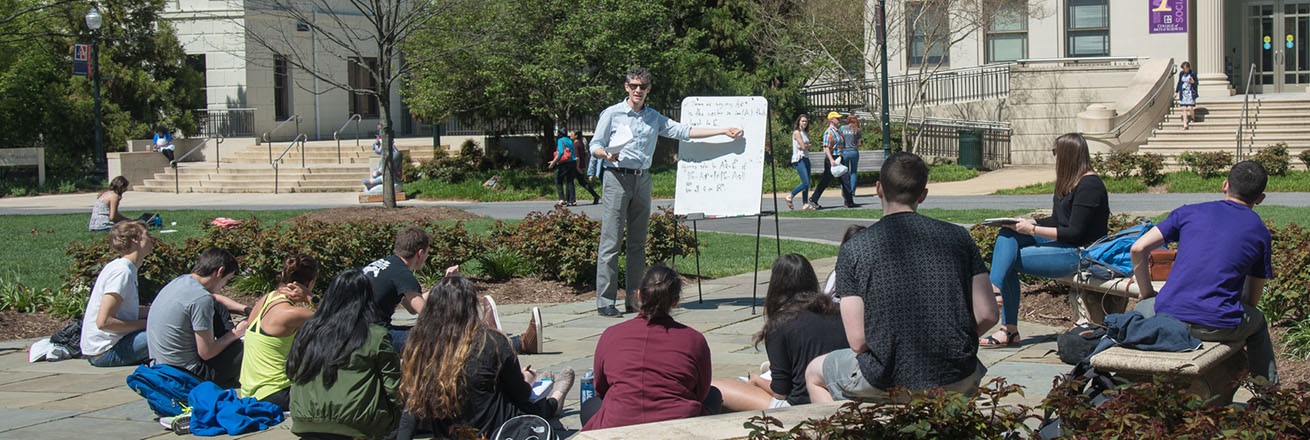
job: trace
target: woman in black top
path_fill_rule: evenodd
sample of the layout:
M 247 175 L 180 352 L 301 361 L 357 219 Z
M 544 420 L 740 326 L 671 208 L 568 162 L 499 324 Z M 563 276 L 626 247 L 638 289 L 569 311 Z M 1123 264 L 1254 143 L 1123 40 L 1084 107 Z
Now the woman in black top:
M 820 291 L 817 277 L 810 263 L 805 257 L 795 253 L 782 256 L 775 261 L 764 306 L 766 321 L 762 330 L 754 336 L 754 344 L 764 341 L 769 361 L 771 378 L 749 377 L 745 383 L 737 379 L 716 379 L 711 383 L 723 393 L 723 409 L 730 411 L 758 410 L 811 403 L 805 387 L 805 369 L 809 362 L 819 356 L 848 346 L 837 303 Z
M 1107 190 L 1102 181 L 1091 167 L 1087 143 L 1080 134 L 1070 133 L 1057 138 L 1052 152 L 1056 158 L 1056 188 L 1054 196 L 1053 215 L 1034 222 L 1021 219 L 1016 224 L 1004 226 L 997 239 L 992 260 L 990 279 L 994 287 L 998 289 L 1003 300 L 1001 330 L 980 340 L 980 346 L 1016 346 L 1020 340 L 1017 324 L 1020 293 L 1019 273 L 1051 278 L 1065 277 L 1076 272 L 1079 260 L 1078 248 L 1089 244 L 1107 234 L 1109 213 Z
M 548 418 L 557 417 L 573 381 L 574 370 L 566 369 L 557 376 L 554 388 L 549 396 L 535 401 L 531 399 L 532 387 L 537 372 L 521 368 L 508 337 L 487 326 L 479 318 L 476 295 L 471 283 L 459 275 L 448 275 L 433 287 L 405 346 L 399 392 L 406 413 L 402 417 L 397 439 L 408 439 L 420 432 L 432 432 L 438 438 L 454 436 L 450 429 L 461 425 L 471 427 L 483 436 L 488 436 L 509 419 L 526 413 Z

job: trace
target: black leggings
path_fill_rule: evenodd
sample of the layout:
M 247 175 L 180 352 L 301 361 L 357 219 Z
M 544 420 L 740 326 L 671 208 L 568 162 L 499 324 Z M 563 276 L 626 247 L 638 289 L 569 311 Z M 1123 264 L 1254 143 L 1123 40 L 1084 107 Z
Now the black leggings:
M 576 200 L 574 182 L 576 177 L 574 177 L 576 164 L 573 162 L 564 162 L 555 165 L 555 183 L 559 200 L 567 202 L 573 202 Z
M 720 413 L 722 410 L 723 398 L 720 390 L 715 387 L 711 386 L 706 398 L 701 402 L 703 410 L 701 415 L 712 415 Z M 582 403 L 580 410 L 580 421 L 583 426 L 600 410 L 602 404 L 602 400 L 600 396 L 596 396 Z
M 279 410 L 284 412 L 289 410 L 289 396 L 290 386 L 268 395 L 258 401 L 274 404 L 279 407 Z

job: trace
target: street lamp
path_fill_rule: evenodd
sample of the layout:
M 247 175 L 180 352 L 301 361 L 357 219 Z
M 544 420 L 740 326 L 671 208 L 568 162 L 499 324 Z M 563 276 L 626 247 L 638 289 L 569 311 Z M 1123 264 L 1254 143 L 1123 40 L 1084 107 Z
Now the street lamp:
M 95 163 L 94 178 L 101 179 L 107 179 L 107 170 L 105 154 L 102 138 L 101 107 L 100 102 L 100 76 L 98 70 L 98 51 L 96 43 L 98 32 L 102 25 L 102 17 L 94 7 L 85 16 L 87 27 L 92 31 L 90 72 L 93 82 L 94 95 L 95 139 L 94 161 Z

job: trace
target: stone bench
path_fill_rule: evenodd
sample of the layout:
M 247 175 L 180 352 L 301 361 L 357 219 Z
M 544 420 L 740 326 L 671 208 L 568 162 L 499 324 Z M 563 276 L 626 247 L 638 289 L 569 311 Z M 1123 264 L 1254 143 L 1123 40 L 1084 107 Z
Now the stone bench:
M 1139 382 L 1149 382 L 1154 375 L 1175 371 L 1192 380 L 1189 391 L 1203 398 L 1218 396 L 1218 404 L 1230 403 L 1237 388 L 1235 383 L 1239 373 L 1247 367 L 1244 342 L 1205 342 L 1201 349 L 1188 352 L 1165 352 L 1136 350 L 1122 347 L 1114 347 L 1097 354 L 1090 359 L 1091 366 L 1101 371 L 1113 373 L 1128 380 Z
M 802 405 L 786 408 L 738 412 L 643 424 L 589 431 L 582 431 L 570 438 L 576 440 L 613 440 L 622 439 L 667 440 L 698 439 L 735 439 L 746 438 L 749 432 L 743 425 L 750 417 L 765 414 L 779 419 L 785 427 L 789 428 L 807 420 L 827 417 L 837 412 L 846 401 Z
M 859 150 L 859 158 L 856 172 L 873 172 L 880 171 L 882 165 L 886 155 L 882 149 L 876 150 Z M 812 174 L 821 174 L 824 168 L 824 164 L 827 159 L 827 157 L 823 151 L 812 151 L 807 153 L 807 156 L 810 161 Z
M 46 178 L 46 174 L 44 154 L 44 148 L 8 148 L 0 149 L 0 167 L 33 166 L 37 167 L 38 175 L 38 185 L 44 185 Z
M 1128 298 L 1135 298 L 1139 296 L 1138 284 L 1130 277 L 1108 279 L 1101 279 L 1093 277 L 1088 272 L 1081 272 L 1064 278 L 1054 279 L 1056 282 L 1070 287 L 1070 292 L 1067 297 L 1073 313 L 1073 319 L 1076 324 L 1084 324 L 1089 322 L 1102 323 L 1106 314 L 1123 312 Z M 1163 287 L 1165 281 L 1153 281 L 1153 286 L 1157 292 Z

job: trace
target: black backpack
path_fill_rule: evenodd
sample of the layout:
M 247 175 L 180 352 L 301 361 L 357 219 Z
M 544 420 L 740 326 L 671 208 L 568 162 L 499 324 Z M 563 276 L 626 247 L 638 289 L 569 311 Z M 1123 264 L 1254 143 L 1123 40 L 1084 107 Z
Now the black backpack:
M 555 436 L 553 432 L 552 427 L 548 421 L 541 417 L 529 414 L 515 417 L 508 420 L 499 428 L 491 438 L 493 440 L 555 440 Z
M 1087 358 L 1106 334 L 1105 326 L 1089 323 L 1076 326 L 1057 337 L 1057 353 L 1061 361 L 1074 366 Z

